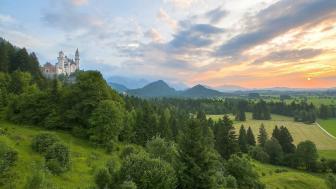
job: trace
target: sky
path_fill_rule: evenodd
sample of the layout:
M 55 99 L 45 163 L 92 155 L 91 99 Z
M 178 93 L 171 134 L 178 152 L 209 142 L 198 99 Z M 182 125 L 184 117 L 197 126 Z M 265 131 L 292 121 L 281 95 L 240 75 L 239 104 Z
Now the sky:
M 70 57 L 74 57 L 75 49 L 79 48 L 82 70 L 100 70 L 106 78 L 113 77 L 152 80 L 162 79 L 174 85 L 191 85 L 202 84 L 216 88 L 228 85 L 235 85 L 247 88 L 287 87 L 298 88 L 319 88 L 336 87 L 336 0 L 330 0 L 212 0 L 56 0 L 0 0 L 0 36 L 19 47 L 25 47 L 31 52 L 35 51 L 41 64 L 47 62 L 56 63 L 58 54 L 60 50 Z

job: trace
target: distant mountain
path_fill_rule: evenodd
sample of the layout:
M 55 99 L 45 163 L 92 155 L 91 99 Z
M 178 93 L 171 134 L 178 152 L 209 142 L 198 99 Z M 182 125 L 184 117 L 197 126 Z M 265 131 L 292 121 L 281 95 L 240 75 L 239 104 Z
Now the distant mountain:
M 181 92 L 181 95 L 185 97 L 190 97 L 194 98 L 195 97 L 197 98 L 204 97 L 204 98 L 209 97 L 222 96 L 225 94 L 213 89 L 210 89 L 200 84 L 193 87 Z
M 127 87 L 121 84 L 117 83 L 109 82 L 111 83 L 108 83 L 113 89 L 121 93 L 124 92 L 125 92 L 129 89 Z
M 173 88 L 171 88 L 168 84 L 161 80 L 160 80 L 153 82 L 141 88 L 137 89 L 128 90 L 127 93 L 131 95 L 143 97 L 164 97 L 175 96 L 177 95 L 177 91 Z
M 245 91 L 250 89 L 242 87 L 241 86 L 233 85 L 220 85 L 222 86 L 215 87 L 213 88 L 222 92 L 228 92 L 241 91 Z
M 142 87 L 150 83 L 147 79 L 139 78 L 135 78 L 119 76 L 111 76 L 113 77 L 108 77 L 106 80 L 110 83 L 115 83 L 123 85 L 127 88 L 130 89 L 137 89 Z

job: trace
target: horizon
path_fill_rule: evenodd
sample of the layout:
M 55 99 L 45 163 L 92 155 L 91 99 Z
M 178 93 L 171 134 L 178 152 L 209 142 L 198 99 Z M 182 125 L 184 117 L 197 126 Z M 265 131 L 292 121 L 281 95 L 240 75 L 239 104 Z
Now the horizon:
M 0 10 L 0 36 L 19 47 L 24 47 L 37 54 L 41 65 L 47 62 L 55 64 L 58 52 L 62 50 L 68 56 L 73 58 L 77 47 L 81 57 L 81 70 L 100 70 L 106 79 L 113 77 L 122 77 L 130 81 L 143 80 L 149 81 L 163 80 L 170 84 L 191 86 L 199 84 L 217 89 L 224 85 L 232 85 L 250 89 L 281 88 L 312 89 L 335 88 L 336 82 L 336 1 L 328 0 L 272 0 L 265 2 L 260 0 L 251 2 L 240 0 L 232 2 L 222 2 L 199 0 L 166 0 L 154 1 L 150 0 L 118 1 L 75 0 L 45 1 L 40 0 L 32 2 L 3 0 Z

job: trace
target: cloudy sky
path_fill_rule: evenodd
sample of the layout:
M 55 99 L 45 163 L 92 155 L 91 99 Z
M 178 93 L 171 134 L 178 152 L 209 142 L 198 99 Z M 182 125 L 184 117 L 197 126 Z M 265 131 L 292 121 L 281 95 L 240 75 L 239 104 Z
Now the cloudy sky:
M 72 58 L 75 52 L 78 47 L 81 55 L 81 67 L 86 70 L 91 69 L 101 70 L 105 77 L 118 76 L 133 78 L 143 78 L 148 80 L 163 79 L 172 83 L 184 83 L 188 85 L 203 84 L 214 87 L 219 87 L 223 85 L 237 85 L 250 88 L 271 87 L 302 87 L 306 88 L 321 87 L 336 87 L 336 0 L 216 0 L 56 0 L 36 0 L 32 1 L 20 0 L 1 0 L 0 13 L 0 36 L 20 47 L 25 47 L 30 51 L 36 52 L 41 63 L 48 61 L 55 63 L 58 51 L 62 50 Z

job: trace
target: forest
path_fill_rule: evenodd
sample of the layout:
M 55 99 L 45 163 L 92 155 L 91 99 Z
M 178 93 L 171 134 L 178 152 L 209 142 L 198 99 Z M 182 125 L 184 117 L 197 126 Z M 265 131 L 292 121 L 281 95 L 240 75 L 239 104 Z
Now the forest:
M 119 154 L 120 162 L 113 159 L 106 162 L 104 166 L 92 173 L 94 180 L 89 188 L 105 189 L 110 188 L 138 189 L 157 188 L 168 189 L 173 188 L 184 189 L 252 188 L 259 189 L 266 188 L 252 162 L 255 161 L 325 175 L 325 180 L 332 188 L 336 188 L 336 160 L 320 158 L 314 142 L 308 140 L 295 144 L 289 130 L 284 126 L 275 127 L 271 134 L 267 132 L 261 123 L 258 133 L 254 133 L 250 127 L 242 125 L 236 132 L 232 122 L 246 120 L 245 112 L 251 112 L 254 120 L 268 120 L 275 114 L 293 117 L 296 122 L 313 123 L 319 118 L 329 118 L 336 117 L 336 107 L 331 105 L 315 106 L 306 102 L 293 102 L 289 104 L 282 102 L 267 102 L 263 100 L 252 101 L 239 98 L 213 99 L 180 99 L 170 98 L 144 99 L 120 94 L 113 90 L 98 71 L 79 71 L 74 74 L 75 82 L 71 82 L 65 77 L 56 78 L 51 80 L 45 79 L 40 71 L 36 55 L 14 46 L 1 39 L 0 46 L 0 107 L 2 119 L 18 125 L 33 125 L 49 131 L 62 131 L 89 142 L 93 146 L 103 149 L 106 154 Z M 31 150 L 45 161 L 43 169 L 55 175 L 61 175 L 69 171 L 73 162 L 69 147 L 56 135 L 41 131 L 31 142 Z M 20 157 L 20 152 L 0 141 L 0 188 L 15 188 L 16 177 L 13 169 Z M 25 184 L 25 188 L 52 188 L 52 183 L 46 184 L 41 176 L 29 178 Z M 223 114 L 222 118 L 216 121 L 207 118 L 207 114 Z M 0 127 L 0 135 L 7 135 L 9 131 Z M 224 114 L 234 114 L 234 120 Z

